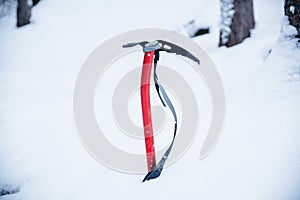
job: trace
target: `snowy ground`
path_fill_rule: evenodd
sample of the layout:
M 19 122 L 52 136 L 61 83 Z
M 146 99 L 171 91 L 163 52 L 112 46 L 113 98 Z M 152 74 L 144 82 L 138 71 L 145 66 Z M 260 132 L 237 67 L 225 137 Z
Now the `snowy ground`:
M 300 50 L 295 45 L 295 41 L 284 38 L 279 34 L 283 15 L 283 3 L 279 0 L 254 0 L 255 8 L 256 27 L 251 37 L 241 44 L 231 48 L 218 48 L 219 1 L 189 0 L 179 3 L 172 1 L 151 1 L 151 5 L 135 0 L 118 2 L 80 1 L 52 1 L 44 0 L 32 11 L 33 23 L 20 29 L 15 29 L 15 16 L 10 16 L 0 19 L 0 182 L 0 186 L 5 184 L 20 188 L 20 192 L 13 195 L 0 196 L 2 200 L 15 199 L 152 199 L 218 199 L 269 200 L 295 200 L 300 198 L 300 141 L 299 128 L 300 106 Z M 227 100 L 227 115 L 223 135 L 213 153 L 203 161 L 197 159 L 202 141 L 198 137 L 183 158 L 163 172 L 162 176 L 157 180 L 141 184 L 142 175 L 134 175 L 119 173 L 102 166 L 91 157 L 82 146 L 75 131 L 72 113 L 72 95 L 74 85 L 80 66 L 92 50 L 104 41 L 121 32 L 144 27 L 152 27 L 184 31 L 183 24 L 195 18 L 198 23 L 211 26 L 212 33 L 193 39 L 206 50 L 216 64 L 224 83 Z

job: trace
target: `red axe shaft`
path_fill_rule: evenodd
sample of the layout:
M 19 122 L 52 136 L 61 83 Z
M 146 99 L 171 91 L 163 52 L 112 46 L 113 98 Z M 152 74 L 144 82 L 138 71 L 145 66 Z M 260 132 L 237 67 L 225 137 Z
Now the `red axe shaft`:
M 142 110 L 143 120 L 144 132 L 145 142 L 147 157 L 147 161 L 148 171 L 150 172 L 156 164 L 155 155 L 154 139 L 153 135 L 152 120 L 151 113 L 150 92 L 150 82 L 151 72 L 154 55 L 154 51 L 144 52 L 143 69 L 142 67 L 141 87 L 140 85 L 141 98 Z

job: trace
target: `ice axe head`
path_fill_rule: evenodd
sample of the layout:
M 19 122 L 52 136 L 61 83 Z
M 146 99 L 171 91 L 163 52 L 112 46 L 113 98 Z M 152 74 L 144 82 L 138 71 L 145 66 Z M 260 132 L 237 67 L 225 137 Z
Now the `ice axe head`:
M 183 48 L 173 43 L 162 40 L 157 40 L 150 42 L 146 41 L 138 42 L 133 42 L 125 44 L 121 47 L 126 48 L 132 47 L 138 45 L 139 45 L 143 47 L 143 51 L 145 52 L 154 51 L 164 51 L 170 53 L 174 53 L 190 59 L 194 61 L 199 64 L 200 64 L 200 60 L 193 55 L 189 52 Z

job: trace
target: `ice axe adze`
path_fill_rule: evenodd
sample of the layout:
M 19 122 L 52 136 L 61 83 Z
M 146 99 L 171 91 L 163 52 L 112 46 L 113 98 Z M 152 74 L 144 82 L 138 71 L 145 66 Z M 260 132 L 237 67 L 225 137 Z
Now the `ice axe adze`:
M 147 180 L 153 179 L 159 177 L 162 171 L 164 165 L 169 155 L 174 143 L 176 135 L 177 129 L 177 116 L 174 107 L 169 98 L 164 88 L 159 82 L 156 72 L 157 63 L 159 59 L 159 52 L 164 51 L 170 53 L 174 53 L 188 58 L 200 64 L 200 60 L 187 51 L 179 46 L 169 42 L 162 40 L 157 40 L 151 42 L 145 41 L 128 43 L 123 45 L 123 48 L 133 47 L 134 46 L 139 45 L 143 47 L 144 56 L 140 88 L 143 119 L 144 132 L 146 149 L 147 157 L 148 173 L 143 180 L 143 182 Z M 153 134 L 151 113 L 150 94 L 150 80 L 151 74 L 152 64 L 154 64 L 154 76 L 155 88 L 164 107 L 168 106 L 172 113 L 175 121 L 173 138 L 170 145 L 159 162 L 156 165 L 155 156 L 155 151 Z

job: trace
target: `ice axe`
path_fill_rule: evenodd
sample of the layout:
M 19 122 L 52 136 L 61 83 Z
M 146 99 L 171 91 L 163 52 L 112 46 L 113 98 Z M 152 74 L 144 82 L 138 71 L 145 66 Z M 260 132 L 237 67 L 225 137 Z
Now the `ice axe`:
M 161 172 L 173 146 L 175 140 L 177 129 L 177 116 L 174 107 L 169 98 L 163 86 L 159 82 L 158 77 L 156 73 L 157 63 L 159 59 L 159 52 L 164 51 L 168 53 L 174 53 L 178 55 L 186 57 L 200 64 L 200 60 L 183 48 L 173 43 L 162 40 L 156 40 L 151 42 L 145 41 L 128 43 L 123 45 L 123 48 L 127 48 L 139 45 L 143 47 L 144 57 L 142 71 L 140 90 L 141 96 L 141 100 L 143 120 L 145 143 L 147 156 L 147 160 L 148 172 L 143 181 L 154 179 L 160 176 Z M 152 65 L 154 65 L 154 77 L 155 87 L 161 101 L 164 107 L 168 107 L 171 111 L 173 115 L 175 124 L 174 125 L 174 132 L 172 141 L 170 145 L 159 162 L 156 165 L 155 154 L 155 150 L 153 133 L 151 112 L 150 93 L 150 79 L 151 75 Z

